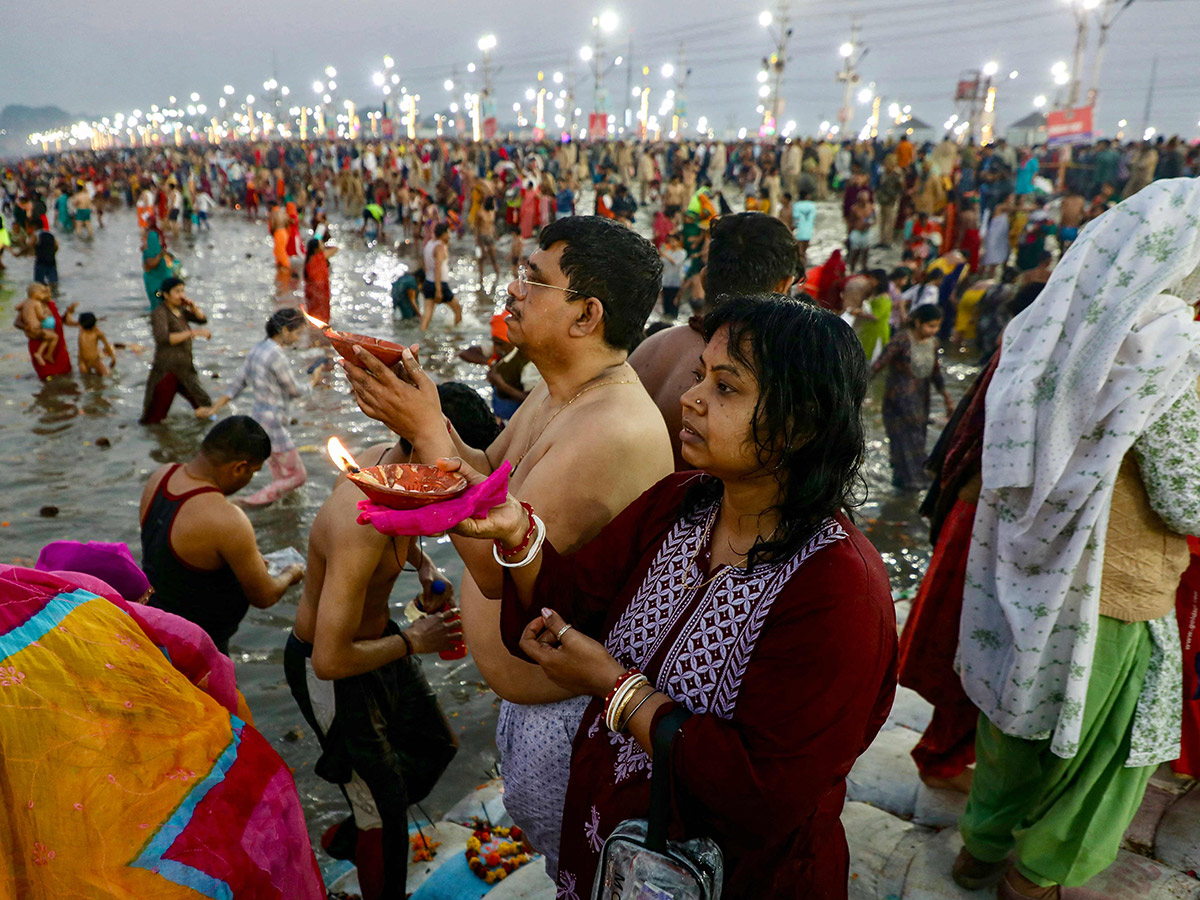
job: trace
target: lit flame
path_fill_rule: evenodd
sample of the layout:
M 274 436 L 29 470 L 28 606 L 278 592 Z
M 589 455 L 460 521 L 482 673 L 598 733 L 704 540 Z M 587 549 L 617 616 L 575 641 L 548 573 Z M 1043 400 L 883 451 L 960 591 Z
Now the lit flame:
M 330 457 L 342 472 L 358 472 L 360 468 L 350 454 L 337 437 L 331 437 L 327 443 L 327 451 Z
M 324 330 L 328 328 L 328 323 L 318 319 L 310 315 L 305 311 L 302 310 L 303 314 L 310 324 L 320 329 Z

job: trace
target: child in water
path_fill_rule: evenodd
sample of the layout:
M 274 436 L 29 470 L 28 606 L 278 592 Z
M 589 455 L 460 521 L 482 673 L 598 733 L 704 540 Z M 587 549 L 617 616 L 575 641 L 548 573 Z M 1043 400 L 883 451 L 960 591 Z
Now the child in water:
M 94 374 L 106 377 L 111 372 L 101 358 L 101 350 L 107 356 L 112 367 L 116 366 L 116 359 L 114 350 L 103 331 L 97 327 L 96 315 L 86 312 L 79 315 L 80 332 L 78 346 L 79 371 L 83 374 Z
M 59 339 L 55 327 L 55 320 L 47 304 L 38 297 L 31 296 L 18 306 L 19 317 L 16 326 L 22 329 L 28 339 L 41 341 L 32 355 L 38 366 L 44 365 L 55 358 Z

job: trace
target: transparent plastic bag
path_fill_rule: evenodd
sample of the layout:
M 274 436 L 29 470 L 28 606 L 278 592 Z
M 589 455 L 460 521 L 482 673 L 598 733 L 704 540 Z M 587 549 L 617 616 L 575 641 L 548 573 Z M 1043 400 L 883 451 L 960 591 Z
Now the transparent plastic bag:
M 295 564 L 304 565 L 306 561 L 304 556 L 292 546 L 288 546 L 263 555 L 270 577 L 276 577 L 288 567 Z
M 604 843 L 592 893 L 592 900 L 719 900 L 723 878 L 723 856 L 715 842 L 707 838 L 697 838 L 682 842 L 668 841 L 665 851 L 659 852 L 646 847 L 647 819 L 632 819 L 621 822 Z

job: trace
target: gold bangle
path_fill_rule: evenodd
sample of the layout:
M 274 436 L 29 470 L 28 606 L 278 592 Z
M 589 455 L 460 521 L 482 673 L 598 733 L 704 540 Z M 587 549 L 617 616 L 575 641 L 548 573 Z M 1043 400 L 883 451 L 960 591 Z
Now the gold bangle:
M 651 689 L 642 700 L 637 703 L 622 724 L 618 719 L 618 731 L 623 732 L 627 730 L 631 720 L 644 703 L 648 701 L 653 694 L 657 692 L 655 688 L 647 682 Z
M 611 730 L 618 733 L 620 730 L 618 726 L 625 708 L 627 707 L 635 694 L 644 684 L 648 684 L 649 680 L 646 676 L 639 674 L 629 681 L 632 687 L 627 688 L 624 696 L 620 698 L 619 704 L 614 711 L 611 720 L 612 726 Z

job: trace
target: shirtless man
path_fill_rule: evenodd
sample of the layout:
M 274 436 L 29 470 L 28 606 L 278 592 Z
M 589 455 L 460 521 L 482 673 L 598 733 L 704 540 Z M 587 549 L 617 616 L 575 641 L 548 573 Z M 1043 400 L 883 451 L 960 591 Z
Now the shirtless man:
M 74 215 L 75 221 L 75 233 L 78 234 L 82 230 L 86 230 L 89 237 L 94 237 L 94 231 L 91 224 L 91 219 L 93 207 L 93 199 L 85 186 L 81 184 L 72 199 L 75 211 Z
M 442 607 L 451 595 L 443 594 L 438 610 L 403 630 L 390 618 L 389 599 L 405 561 L 416 565 L 424 588 L 422 604 L 433 610 L 432 582 L 445 579 L 412 538 L 389 538 L 368 525 L 357 524 L 360 490 L 341 477 L 315 518 L 310 532 L 307 562 L 309 574 L 285 650 L 284 665 L 288 686 L 323 748 L 315 772 L 342 787 L 354 816 L 326 834 L 327 847 L 345 846 L 356 863 L 363 900 L 405 897 L 408 851 L 407 808 L 425 798 L 455 754 L 458 745 L 414 656 L 449 649 L 453 640 L 461 638 L 461 625 Z M 408 461 L 409 450 L 398 445 L 374 447 L 359 460 L 365 465 Z
M 671 217 L 682 210 L 687 198 L 681 176 L 673 175 L 665 187 L 663 193 L 663 207 L 667 216 Z
M 424 300 L 419 330 L 424 333 L 429 327 L 438 305 L 444 303 L 449 305 L 453 313 L 455 327 L 461 323 L 463 315 L 461 304 L 455 296 L 449 282 L 449 246 L 451 238 L 450 225 L 445 222 L 439 222 L 434 228 L 433 238 L 426 243 L 423 252 L 424 269 L 426 276 L 422 288 Z
M 220 652 L 228 654 L 230 640 L 251 605 L 263 609 L 273 606 L 290 586 L 304 578 L 304 566 L 295 565 L 272 577 L 257 546 L 253 527 L 245 513 L 226 498 L 246 486 L 271 453 L 270 440 L 263 428 L 249 416 L 232 416 L 216 424 L 205 437 L 196 456 L 187 463 L 162 466 L 152 474 L 142 494 L 139 510 L 144 571 L 155 591 L 148 604 L 187 618 L 207 631 Z
M 1060 222 L 1058 234 L 1058 240 L 1061 254 L 1065 254 L 1078 235 L 1080 229 L 1084 223 L 1085 209 L 1087 200 L 1076 190 L 1070 188 L 1060 203 Z
M 496 200 L 492 194 L 485 191 L 475 216 L 474 226 L 477 248 L 481 290 L 483 289 L 484 267 L 486 262 L 490 262 L 495 274 L 497 285 L 500 277 L 495 245 L 496 241 Z
M 474 449 L 446 427 L 435 386 L 409 352 L 403 361 L 408 381 L 403 381 L 368 354 L 345 368 L 362 411 L 413 442 L 416 459 L 430 463 L 441 457 L 460 457 L 485 474 L 507 461 L 515 466 L 509 490 L 534 507 L 547 524 L 548 541 L 567 554 L 589 540 L 636 497 L 671 472 L 670 445 L 662 418 L 625 359 L 660 293 L 661 263 L 652 244 L 619 224 L 592 217 L 559 218 L 541 231 L 538 248 L 529 256 L 528 271 L 508 286 L 509 342 L 523 350 L 544 376 L 501 434 L 487 449 Z M 509 812 L 554 869 L 573 737 L 588 698 L 570 696 L 550 683 L 536 666 L 511 657 L 500 639 L 499 618 L 502 574 L 486 543 L 452 536 L 459 555 L 478 557 L 493 576 L 479 585 L 465 574 L 461 592 L 464 633 L 476 663 L 496 693 L 505 699 L 496 733 L 505 779 L 505 803 Z
M 742 213 L 718 218 L 711 227 L 707 263 L 701 274 L 705 296 L 714 300 L 724 294 L 744 294 L 764 292 L 786 293 L 795 279 L 799 262 L 797 244 L 790 231 L 775 217 L 759 213 Z M 699 328 L 699 317 L 694 317 L 691 322 L 666 329 L 653 335 L 640 344 L 628 360 L 662 414 L 670 437 L 677 472 L 691 468 L 683 461 L 679 436 L 683 424 L 680 397 L 693 385 L 695 364 L 706 344 Z

